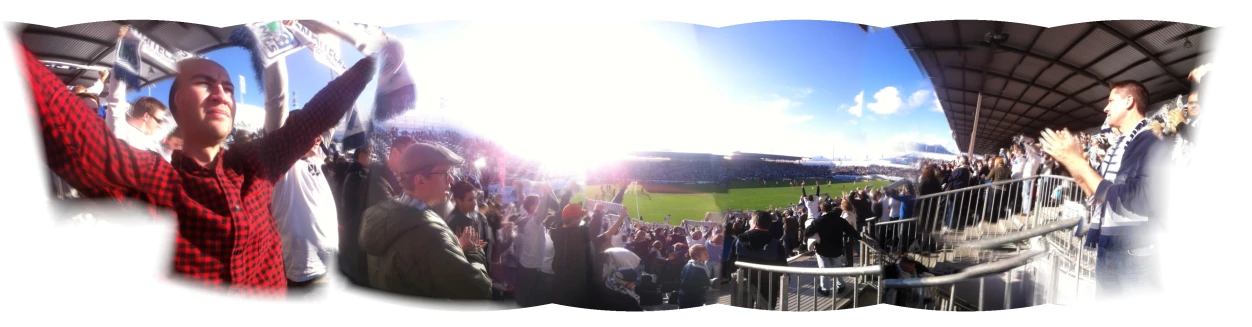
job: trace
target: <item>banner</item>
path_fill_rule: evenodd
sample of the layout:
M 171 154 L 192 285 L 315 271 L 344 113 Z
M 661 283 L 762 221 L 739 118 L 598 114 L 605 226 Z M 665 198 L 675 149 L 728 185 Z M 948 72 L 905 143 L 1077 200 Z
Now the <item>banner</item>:
M 303 45 L 298 38 L 278 21 L 244 24 L 231 36 L 232 42 L 247 37 L 241 33 L 248 33 L 255 41 L 255 51 L 258 53 L 264 67 L 268 67 L 277 61 L 301 49 Z
M 334 71 L 337 75 L 341 75 L 346 71 L 346 67 L 343 62 L 341 49 L 343 44 L 340 38 L 329 33 L 318 33 L 310 29 L 306 26 L 293 20 L 285 20 L 281 22 L 295 37 L 300 43 L 311 51 L 315 60 Z
M 585 199 L 583 205 L 585 210 L 588 210 L 589 212 L 594 211 L 597 205 L 602 206 L 607 214 L 610 214 L 622 212 L 627 212 L 625 206 L 623 205 L 610 202 L 596 200 L 590 199 Z M 629 219 L 629 215 L 627 214 L 627 215 Z
M 707 222 L 688 220 L 684 220 L 681 226 L 685 229 L 687 229 L 689 233 L 693 231 L 693 227 L 703 231 L 708 232 L 713 230 L 722 224 L 718 222 Z
M 502 201 L 502 205 L 516 202 L 518 200 L 514 194 L 514 187 L 510 185 L 506 186 L 501 184 L 492 184 L 487 186 L 491 194 L 500 194 Z

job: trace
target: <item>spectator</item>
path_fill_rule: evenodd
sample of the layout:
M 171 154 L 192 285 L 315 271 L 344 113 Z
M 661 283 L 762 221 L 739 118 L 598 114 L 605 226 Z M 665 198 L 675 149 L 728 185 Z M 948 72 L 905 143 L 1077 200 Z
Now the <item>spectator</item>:
M 72 96 L 57 77 L 29 51 L 24 50 L 25 70 L 46 150 L 49 169 L 86 195 L 120 200 L 122 195 L 143 200 L 152 206 L 173 209 L 179 221 L 173 270 L 203 285 L 254 295 L 286 296 L 286 278 L 283 270 L 281 238 L 266 200 L 273 199 L 273 186 L 316 141 L 317 135 L 330 128 L 344 115 L 373 75 L 374 58 L 364 58 L 324 88 L 292 123 L 273 132 L 281 135 L 227 150 L 223 145 L 233 125 L 235 106 L 231 75 L 221 65 L 206 59 L 190 59 L 179 62 L 170 90 L 169 108 L 185 136 L 184 151 L 176 152 L 170 163 L 157 153 L 136 150 L 117 139 L 92 108 Z
M 706 294 L 711 285 L 710 278 L 711 274 L 710 269 L 707 265 L 709 258 L 708 249 L 704 245 L 696 244 L 690 248 L 691 259 L 684 268 L 682 275 L 681 286 L 678 299 L 680 308 L 686 308 L 697 307 L 705 305 Z
M 370 175 L 370 165 L 369 161 L 372 153 L 372 147 L 368 144 L 356 150 L 354 154 L 354 160 L 346 171 L 342 185 L 343 189 L 340 193 L 342 206 L 339 206 L 339 224 L 341 231 L 340 235 L 338 263 L 340 270 L 350 283 L 361 286 L 369 286 L 368 275 L 368 258 L 361 245 L 360 239 L 361 231 L 361 217 L 367 207 L 365 198 L 368 192 L 366 182 Z
M 737 236 L 735 248 L 735 261 L 766 265 L 787 266 L 787 259 L 785 249 L 777 239 L 770 236 L 767 228 L 772 224 L 773 218 L 767 211 L 755 211 L 751 220 L 751 229 Z M 750 287 L 759 290 L 758 294 L 754 294 L 753 304 L 757 309 L 774 309 L 777 300 L 782 286 L 780 280 L 769 278 L 767 274 L 756 274 L 756 276 L 746 276 L 749 280 Z
M 600 309 L 611 311 L 644 311 L 640 304 L 640 297 L 635 291 L 636 286 L 639 281 L 639 274 L 634 269 L 628 268 L 621 268 L 605 279 L 604 288 L 608 291 L 601 293 L 606 295 L 600 301 Z
M 805 237 L 818 236 L 819 240 L 812 246 L 816 251 L 819 268 L 830 268 L 846 266 L 845 262 L 848 258 L 847 253 L 844 249 L 845 244 L 844 237 L 860 240 L 855 229 L 848 220 L 834 213 L 833 204 L 826 202 L 821 204 L 821 214 L 804 233 Z M 830 290 L 825 277 L 819 279 L 819 292 L 825 296 L 830 296 Z M 842 281 L 834 277 L 834 285 L 842 291 Z
M 1154 198 L 1167 178 L 1158 174 L 1162 172 L 1159 167 L 1168 160 L 1169 145 L 1151 133 L 1143 133 L 1149 123 L 1144 117 L 1149 99 L 1147 89 L 1139 82 L 1125 81 L 1112 84 L 1108 103 L 1105 109 L 1108 124 L 1124 136 L 1116 140 L 1098 170 L 1091 168 L 1082 156 L 1081 145 L 1075 136 L 1067 131 L 1045 130 L 1042 135 L 1043 150 L 1061 163 L 1073 175 L 1075 182 L 1091 200 L 1095 208 L 1090 220 L 1080 223 L 1076 235 L 1085 235 L 1089 246 L 1097 247 L 1096 279 L 1098 295 L 1104 297 L 1159 290 L 1160 286 L 1157 273 L 1155 240 L 1152 236 L 1159 227 L 1164 199 Z
M 397 175 L 404 193 L 400 198 L 383 202 L 368 209 L 362 220 L 362 246 L 369 255 L 369 279 L 372 287 L 389 292 L 433 298 L 488 300 L 491 295 L 491 282 L 486 273 L 486 257 L 481 248 L 484 244 L 471 226 L 457 236 L 429 206 L 448 201 L 448 191 L 457 173 L 453 167 L 463 161 L 459 156 L 440 146 L 419 143 L 411 146 L 402 154 Z
M 304 157 L 297 161 L 275 185 L 272 202 L 273 215 L 281 235 L 284 264 L 289 288 L 303 288 L 325 284 L 331 259 L 338 247 L 337 209 L 333 195 L 320 167 L 311 159 L 317 155 L 322 141 L 320 135 L 316 144 L 308 150 Z M 288 118 L 289 123 L 299 113 L 294 110 Z

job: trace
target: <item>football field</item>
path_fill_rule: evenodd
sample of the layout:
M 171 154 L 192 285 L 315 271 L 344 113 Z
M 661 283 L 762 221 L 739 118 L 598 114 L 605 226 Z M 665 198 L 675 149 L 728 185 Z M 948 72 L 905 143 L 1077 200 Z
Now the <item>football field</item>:
M 793 187 L 783 181 L 769 181 L 765 186 L 759 182 L 733 181 L 729 188 L 710 185 L 644 185 L 645 192 L 636 193 L 628 192 L 624 197 L 623 202 L 632 217 L 642 216 L 647 222 L 664 222 L 665 215 L 672 215 L 671 224 L 678 225 L 684 220 L 702 220 L 707 212 L 724 212 L 729 209 L 738 210 L 750 210 L 767 209 L 771 206 L 784 206 L 798 202 L 802 193 L 799 186 Z M 827 186 L 827 181 L 819 181 L 822 193 L 827 193 L 834 197 L 840 196 L 843 192 L 868 185 L 872 188 L 884 187 L 892 183 L 881 179 L 861 182 L 834 182 Z M 600 197 L 600 185 L 587 185 L 584 194 L 578 194 L 571 201 L 575 203 L 580 202 L 585 197 L 601 200 L 609 200 Z M 816 188 L 813 184 L 815 180 L 809 180 L 808 194 L 814 194 Z

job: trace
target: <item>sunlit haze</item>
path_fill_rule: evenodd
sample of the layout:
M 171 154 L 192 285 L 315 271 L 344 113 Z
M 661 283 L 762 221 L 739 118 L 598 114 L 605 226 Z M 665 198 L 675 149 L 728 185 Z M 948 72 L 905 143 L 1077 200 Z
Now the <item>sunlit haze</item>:
M 683 23 L 651 22 L 580 23 L 470 22 L 423 23 L 384 29 L 404 42 L 409 66 L 418 89 L 417 109 L 396 120 L 411 122 L 401 125 L 458 127 L 493 140 L 512 153 L 543 162 L 548 169 L 570 173 L 598 163 L 616 160 L 629 151 L 666 151 L 723 154 L 744 152 L 857 160 L 892 154 L 892 145 L 907 143 L 937 144 L 952 150 L 957 148 L 932 88 L 893 32 L 884 28 L 865 32 L 853 24 L 816 21 L 780 21 L 713 28 Z M 305 102 L 330 79 L 330 74 L 305 51 L 287 57 L 295 99 Z M 230 47 L 208 54 L 255 90 L 239 95 L 241 106 L 265 103 L 244 50 Z M 358 110 L 368 118 L 372 110 L 373 82 L 358 101 Z M 349 67 L 363 56 L 345 43 L 342 56 Z M 156 84 L 151 92 L 160 99 L 168 90 L 168 81 Z M 264 119 L 254 110 L 246 110 L 238 118 L 248 120 Z M 132 99 L 148 92 L 133 92 Z

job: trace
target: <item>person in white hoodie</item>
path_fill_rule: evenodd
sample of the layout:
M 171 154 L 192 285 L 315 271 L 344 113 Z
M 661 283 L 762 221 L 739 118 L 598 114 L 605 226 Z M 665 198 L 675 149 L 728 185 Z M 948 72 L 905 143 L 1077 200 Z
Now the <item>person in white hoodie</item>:
M 525 197 L 522 206 L 522 216 L 514 232 L 513 250 L 518 257 L 521 268 L 517 277 L 516 300 L 518 305 L 524 308 L 548 304 L 553 273 L 551 266 L 554 255 L 554 248 L 550 237 L 543 223 L 547 219 L 552 206 L 554 195 L 549 184 L 543 183 L 523 183 L 519 182 L 518 186 L 529 186 L 539 189 L 542 198 L 538 195 L 530 195 Z
M 1023 145 L 1025 156 L 1021 178 L 1030 178 L 1036 176 L 1038 170 L 1043 162 L 1043 154 L 1038 145 L 1033 138 L 1023 136 L 1020 141 Z M 1029 216 L 1032 207 L 1032 200 L 1034 197 L 1034 180 L 1028 179 L 1023 181 L 1022 198 L 1022 210 L 1023 214 Z
M 274 217 L 281 236 L 283 257 L 289 288 L 297 289 L 325 283 L 333 257 L 338 248 L 338 212 L 331 189 L 321 169 L 318 149 L 323 140 L 320 136 L 315 145 L 275 184 L 272 207 Z

